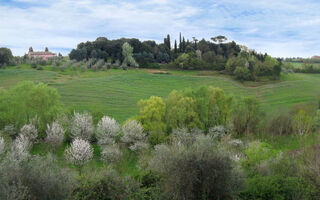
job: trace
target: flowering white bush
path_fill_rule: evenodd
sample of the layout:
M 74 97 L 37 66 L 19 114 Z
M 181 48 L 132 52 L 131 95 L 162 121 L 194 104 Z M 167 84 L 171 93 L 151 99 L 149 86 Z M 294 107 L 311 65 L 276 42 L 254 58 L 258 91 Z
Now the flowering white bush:
M 76 138 L 72 143 L 70 147 L 66 149 L 65 154 L 66 157 L 69 162 L 79 167 L 80 169 L 80 174 L 81 172 L 81 167 L 91 160 L 93 156 L 93 150 L 89 142 L 80 138 Z
M 143 129 L 142 124 L 135 120 L 130 120 L 123 125 L 122 130 L 124 135 L 123 136 L 121 139 L 122 141 L 123 142 L 127 144 L 131 150 L 136 151 L 149 147 L 148 146 L 146 142 L 145 143 L 146 135 L 143 131 Z
M 36 127 L 32 124 L 27 124 L 23 126 L 20 130 L 20 134 L 21 134 L 29 138 L 30 141 L 34 141 L 37 138 L 38 134 Z
M 32 146 L 32 142 L 31 142 L 29 137 L 28 137 L 23 134 L 19 134 L 19 136 L 15 139 L 13 144 L 12 147 L 12 151 L 16 152 L 17 153 L 22 156 L 27 155 Z
M 107 145 L 112 144 L 115 142 L 115 138 L 118 136 L 120 129 L 120 127 L 116 120 L 107 116 L 104 116 L 98 123 L 96 133 L 97 131 L 97 135 L 98 143 L 101 145 Z
M 55 122 L 54 121 L 51 125 L 47 124 L 47 129 L 46 133 L 47 135 L 45 141 L 49 144 L 55 149 L 61 145 L 63 141 L 65 132 L 63 128 L 59 123 Z
M 3 138 L 3 137 L 0 136 L 0 154 L 2 154 L 4 152 L 5 148 L 5 142 Z
M 74 115 L 73 119 L 71 123 L 71 136 L 73 139 L 76 138 L 80 138 L 84 140 L 90 140 L 92 136 L 93 132 L 93 125 L 92 116 L 87 113 L 79 114 L 81 113 L 74 113 Z
M 103 148 L 101 154 L 101 158 L 104 162 L 109 163 L 117 162 L 120 158 L 122 155 L 122 153 L 117 145 L 109 145 L 104 147 Z

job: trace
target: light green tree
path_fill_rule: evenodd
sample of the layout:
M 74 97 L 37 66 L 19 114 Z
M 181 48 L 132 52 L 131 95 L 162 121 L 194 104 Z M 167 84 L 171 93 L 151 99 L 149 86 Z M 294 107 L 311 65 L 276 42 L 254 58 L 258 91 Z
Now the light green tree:
M 122 63 L 122 67 L 127 67 L 129 65 L 134 67 L 138 67 L 138 65 L 134 58 L 133 57 L 133 46 L 132 48 L 128 42 L 125 42 L 122 47 L 122 54 L 124 58 L 124 59 Z

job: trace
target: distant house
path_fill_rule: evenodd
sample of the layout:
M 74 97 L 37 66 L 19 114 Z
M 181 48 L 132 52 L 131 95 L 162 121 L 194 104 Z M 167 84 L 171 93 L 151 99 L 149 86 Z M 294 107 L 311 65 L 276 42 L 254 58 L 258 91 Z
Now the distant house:
M 52 57 L 56 57 L 56 54 L 53 53 L 49 51 L 47 47 L 46 46 L 45 51 L 34 52 L 32 47 L 29 48 L 28 57 L 31 58 L 41 58 L 45 60 L 47 60 L 47 59 Z
M 320 56 L 314 56 L 310 59 L 316 60 L 320 60 Z

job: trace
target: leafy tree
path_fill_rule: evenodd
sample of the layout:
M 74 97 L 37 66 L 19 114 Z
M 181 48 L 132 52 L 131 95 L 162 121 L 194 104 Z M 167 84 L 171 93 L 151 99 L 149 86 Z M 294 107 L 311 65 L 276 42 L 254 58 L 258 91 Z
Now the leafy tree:
M 244 133 L 249 134 L 249 133 L 253 133 L 257 130 L 260 120 L 263 116 L 265 114 L 261 111 L 260 106 L 260 104 L 257 98 L 253 97 L 245 97 L 238 101 L 233 110 L 232 123 L 233 121 L 234 130 L 236 134 L 240 135 Z
M 124 58 L 123 63 L 122 61 L 122 65 L 126 66 L 129 65 L 134 67 L 138 67 L 138 65 L 134 59 L 133 56 L 133 48 L 129 45 L 130 44 L 126 42 L 126 43 L 123 44 L 122 49 L 122 54 Z
M 43 132 L 46 128 L 46 124 L 52 121 L 61 113 L 62 109 L 62 105 L 60 101 L 60 96 L 55 88 L 49 87 L 43 83 L 35 84 L 31 82 L 21 82 L 14 87 L 8 90 L 0 90 L 0 127 L 3 127 L 7 124 L 12 124 L 16 127 L 20 128 L 23 125 L 28 123 L 32 118 L 38 117 L 40 121 L 39 122 L 39 131 Z
M 70 129 L 71 135 L 70 135 L 72 139 L 80 138 L 84 140 L 90 140 L 92 137 L 94 128 L 93 125 L 92 116 L 86 112 L 82 114 L 78 113 L 75 112 L 71 123 L 71 127 Z
M 144 128 L 145 131 L 151 131 L 162 132 L 166 130 L 166 126 L 164 122 L 165 113 L 166 111 L 166 107 L 165 103 L 161 97 L 151 96 L 149 99 L 145 100 L 141 100 L 138 102 L 139 110 L 139 115 L 137 118 L 142 124 Z
M 5 64 L 9 64 L 11 60 L 13 57 L 11 50 L 7 48 L 3 47 L 1 48 L 0 49 L 0 69 L 1 67 L 1 66 Z
M 236 67 L 236 68 L 233 73 L 234 73 L 234 74 L 236 78 L 237 79 L 241 81 L 249 80 L 253 80 L 252 79 L 249 69 L 245 67 Z
M 302 109 L 294 116 L 293 121 L 293 126 L 295 133 L 299 134 L 300 135 L 309 134 L 312 129 L 312 117 L 307 114 L 305 110 Z
M 119 136 L 120 128 L 119 124 L 116 121 L 116 120 L 107 116 L 104 116 L 98 123 L 96 132 L 97 132 L 96 136 L 98 140 L 99 145 L 107 145 L 114 144 L 117 139 L 118 135 Z

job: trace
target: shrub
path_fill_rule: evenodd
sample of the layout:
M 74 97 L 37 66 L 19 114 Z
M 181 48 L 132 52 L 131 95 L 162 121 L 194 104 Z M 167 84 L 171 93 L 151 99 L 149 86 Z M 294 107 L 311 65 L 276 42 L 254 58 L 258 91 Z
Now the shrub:
M 14 161 L 7 157 L 5 159 L 0 165 L 0 171 L 5 173 L 0 173 L 0 199 L 51 199 L 55 199 L 59 200 L 62 199 L 66 199 L 72 191 L 75 185 L 70 172 L 59 165 L 57 161 L 51 154 L 45 157 L 33 156 L 27 161 Z
M 240 80 L 241 81 L 252 80 L 252 79 L 249 69 L 245 67 L 236 67 L 236 68 L 233 73 L 235 75 L 236 79 Z
M 174 142 L 172 145 L 159 145 L 155 147 L 155 150 L 149 164 L 149 168 L 161 174 L 165 182 L 163 188 L 168 199 L 233 199 L 239 191 L 241 187 L 242 180 L 239 171 L 235 169 L 230 158 L 214 149 L 214 143 L 209 136 L 200 135 L 196 139 L 194 143 L 190 145 L 186 145 Z
M 76 200 L 89 200 L 94 199 L 105 200 L 114 199 L 118 200 L 137 199 L 144 199 L 139 188 L 139 184 L 135 181 L 127 176 L 123 178 L 113 170 L 109 169 L 108 170 L 104 170 L 98 174 L 94 175 L 90 175 L 90 180 L 82 180 L 78 187 L 73 191 L 71 199 Z
M 102 148 L 101 157 L 102 161 L 104 161 L 106 163 L 114 163 L 118 161 L 121 157 L 122 156 L 122 152 L 121 151 L 117 145 L 107 145 L 109 146 L 105 146 Z
M 116 140 L 119 135 L 120 127 L 119 125 L 114 118 L 111 118 L 107 116 L 104 116 L 98 123 L 96 133 L 97 133 L 96 136 L 100 145 L 107 145 L 114 144 Z
M 6 125 L 3 129 L 3 131 L 2 129 L 3 134 L 9 135 L 11 137 L 15 137 L 18 133 L 18 131 L 13 125 L 9 124 L 10 125 Z
M 146 135 L 143 131 L 143 129 L 142 124 L 135 120 L 129 120 L 122 126 L 123 136 L 121 139 L 132 151 L 137 151 L 148 148 L 148 144 L 146 142 Z
M 293 127 L 296 134 L 302 135 L 310 133 L 310 132 L 312 128 L 312 117 L 308 115 L 307 114 L 304 110 L 301 109 L 294 117 L 293 120 Z
M 317 110 L 316 115 L 314 116 L 312 124 L 314 132 L 315 131 L 320 130 L 320 110 Z
M 75 112 L 71 123 L 71 138 L 75 139 L 76 138 L 80 138 L 84 140 L 90 140 L 92 136 L 93 132 L 94 129 L 92 120 L 92 116 L 86 112 L 82 114 L 78 113 Z
M 61 145 L 64 139 L 64 134 L 65 132 L 62 126 L 57 122 L 53 122 L 50 126 L 48 123 L 46 133 L 47 135 L 45 141 L 55 150 Z
M 71 146 L 65 150 L 65 156 L 68 161 L 73 164 L 79 168 L 79 173 L 81 176 L 82 168 L 83 166 L 92 159 L 93 155 L 93 150 L 90 145 L 90 143 L 82 139 L 78 138 L 76 138 L 71 144 Z
M 12 152 L 17 153 L 18 156 L 27 157 L 28 155 L 28 153 L 32 146 L 32 143 L 28 137 L 22 134 L 20 134 L 14 141 L 13 146 L 12 144 L 11 151 L 14 151 Z
M 209 129 L 208 134 L 210 136 L 215 139 L 221 139 L 221 137 L 223 137 L 227 132 L 227 131 L 224 126 L 220 125 L 219 126 L 215 126 Z
M 35 141 L 37 139 L 38 133 L 37 129 L 36 128 L 33 124 L 26 124 L 28 125 L 24 125 L 20 130 L 20 134 L 25 136 L 31 141 Z

